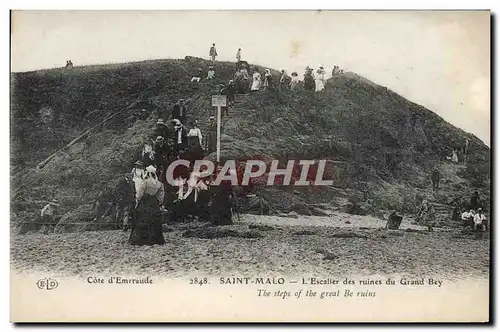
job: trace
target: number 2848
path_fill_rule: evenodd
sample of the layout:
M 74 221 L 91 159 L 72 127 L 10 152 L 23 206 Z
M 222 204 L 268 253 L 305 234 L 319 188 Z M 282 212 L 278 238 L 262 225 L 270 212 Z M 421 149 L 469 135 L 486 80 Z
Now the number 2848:
M 197 277 L 193 278 L 190 278 L 189 280 L 189 284 L 197 284 L 201 286 L 202 285 L 208 284 L 208 280 L 207 277 L 202 278 L 198 278 Z

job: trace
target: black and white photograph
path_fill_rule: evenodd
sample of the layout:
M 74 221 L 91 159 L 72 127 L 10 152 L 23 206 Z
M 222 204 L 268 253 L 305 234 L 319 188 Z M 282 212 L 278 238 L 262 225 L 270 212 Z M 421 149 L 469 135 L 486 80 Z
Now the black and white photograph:
M 463 11 L 205 10 L 11 10 L 10 117 L 10 228 L 11 322 L 52 321 L 117 321 L 194 322 L 198 321 L 447 322 L 489 322 L 492 230 L 490 89 L 491 15 L 489 10 Z M 146 305 L 166 300 L 170 306 L 147 311 Z

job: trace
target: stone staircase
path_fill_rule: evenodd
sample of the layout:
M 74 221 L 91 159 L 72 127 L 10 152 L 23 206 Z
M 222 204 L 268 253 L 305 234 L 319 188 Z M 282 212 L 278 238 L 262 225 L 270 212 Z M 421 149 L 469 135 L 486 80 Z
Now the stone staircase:
M 250 111 L 247 109 L 240 106 L 246 101 L 249 95 L 245 94 L 235 94 L 235 100 L 234 107 L 229 108 L 228 112 L 229 116 L 224 115 L 226 110 L 222 109 L 221 120 L 221 127 L 222 129 L 221 134 L 225 133 L 224 132 L 224 124 L 230 119 L 236 117 L 243 117 Z M 217 110 L 214 106 L 201 115 L 195 116 L 198 122 L 198 126 L 200 129 L 204 138 L 205 138 L 208 132 L 209 118 L 212 116 L 217 117 Z M 193 117 L 192 113 L 188 112 L 187 119 L 188 124 Z
M 225 112 L 223 108 L 221 118 L 221 122 L 222 128 L 226 121 L 234 116 L 239 117 L 244 117 L 248 112 L 248 110 L 241 107 L 242 103 L 248 99 L 248 95 L 242 94 L 235 94 L 235 103 L 233 108 L 229 108 L 228 112 L 229 116 L 224 116 Z M 199 127 L 202 132 L 202 134 L 207 132 L 209 121 L 210 116 L 217 117 L 217 110 L 214 106 L 207 112 L 202 116 L 197 117 Z M 188 116 L 188 120 L 190 120 L 189 115 Z

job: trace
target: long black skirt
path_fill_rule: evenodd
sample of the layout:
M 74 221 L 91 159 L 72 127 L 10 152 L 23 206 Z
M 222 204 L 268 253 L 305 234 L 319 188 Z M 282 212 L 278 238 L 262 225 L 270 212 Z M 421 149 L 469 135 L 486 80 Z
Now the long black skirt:
M 165 240 L 163 236 L 162 225 L 162 218 L 159 204 L 155 196 L 145 195 L 139 203 L 134 213 L 131 232 L 129 242 L 134 245 L 152 245 L 157 244 L 161 245 L 165 244 Z
M 211 220 L 213 224 L 218 225 L 228 225 L 232 224 L 232 216 L 230 196 L 231 188 L 227 183 L 221 183 L 220 185 L 213 188 L 213 194 L 211 210 Z

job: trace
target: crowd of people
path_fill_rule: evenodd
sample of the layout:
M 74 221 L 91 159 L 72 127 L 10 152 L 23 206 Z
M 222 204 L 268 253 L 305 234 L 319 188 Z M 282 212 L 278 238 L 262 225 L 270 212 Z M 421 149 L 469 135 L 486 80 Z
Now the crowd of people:
M 279 78 L 275 77 L 269 68 L 264 69 L 263 73 L 258 67 L 251 68 L 247 61 L 242 60 L 242 49 L 238 48 L 236 55 L 236 65 L 234 77 L 228 81 L 228 83 L 220 87 L 220 94 L 227 94 L 228 102 L 232 105 L 234 101 L 234 94 L 246 94 L 246 93 L 272 89 L 285 89 L 296 90 L 301 87 L 308 91 L 321 92 L 325 90 L 326 76 L 326 72 L 323 65 L 319 65 L 316 71 L 308 66 L 305 69 L 302 81 L 299 77 L 299 74 L 295 71 L 288 75 L 285 70 L 281 70 Z M 206 80 L 214 80 L 216 77 L 215 68 L 212 64 L 209 68 L 206 76 Z M 218 54 L 214 43 L 210 48 L 209 53 L 209 58 L 214 62 Z M 203 75 L 201 67 L 196 74 L 192 77 L 191 82 L 201 82 Z M 331 76 L 342 75 L 344 71 L 335 64 Z
M 130 222 L 123 225 L 124 230 L 131 230 L 129 240 L 131 244 L 140 245 L 163 244 L 162 225 L 166 215 L 171 222 L 184 222 L 186 219 L 200 217 L 217 225 L 232 224 L 232 212 L 231 203 L 232 187 L 229 182 L 223 181 L 219 186 L 210 186 L 216 175 L 201 178 L 199 173 L 193 172 L 194 161 L 203 159 L 207 153 L 214 151 L 216 147 L 216 123 L 214 117 L 210 117 L 208 128 L 208 134 L 205 140 L 196 120 L 192 121 L 188 130 L 184 125 L 187 113 L 185 102 L 181 99 L 173 105 L 169 126 L 162 118 L 158 119 L 156 126 L 141 150 L 138 154 L 130 174 L 127 178 L 129 182 L 129 191 L 125 190 L 125 196 L 136 198 L 126 207 Z M 175 186 L 167 183 L 166 172 L 170 163 L 179 159 L 191 161 L 191 167 L 182 166 L 175 167 L 173 177 L 176 182 Z
M 489 228 L 488 219 L 484 211 L 484 205 L 477 190 L 471 196 L 469 201 L 465 203 L 460 202 L 456 202 L 456 205 L 453 211 L 452 220 L 457 221 L 461 220 L 463 227 L 471 229 L 475 231 L 485 231 Z
M 480 198 L 478 191 L 475 191 L 471 196 L 469 200 L 456 199 L 451 203 L 454 207 L 450 217 L 451 220 L 457 222 L 461 222 L 464 229 L 469 229 L 476 232 L 487 231 L 488 227 L 488 219 L 484 211 L 484 203 Z M 424 199 L 416 211 L 416 222 L 419 224 L 425 225 L 431 230 L 432 230 L 436 220 L 436 211 L 434 206 L 428 199 Z

